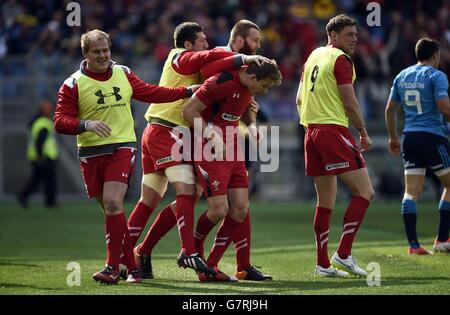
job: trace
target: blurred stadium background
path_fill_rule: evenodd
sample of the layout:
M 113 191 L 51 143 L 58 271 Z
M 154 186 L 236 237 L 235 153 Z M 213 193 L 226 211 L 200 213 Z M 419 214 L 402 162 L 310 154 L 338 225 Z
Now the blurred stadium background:
M 280 169 L 275 173 L 259 173 L 255 179 L 258 186 L 253 197 L 263 201 L 270 200 L 294 201 L 315 199 L 313 183 L 304 176 L 303 153 L 303 132 L 299 125 L 295 101 L 300 68 L 314 47 L 326 44 L 325 25 L 331 16 L 344 12 L 358 20 L 359 42 L 353 58 L 357 73 L 356 92 L 374 142 L 374 149 L 365 155 L 378 199 L 400 198 L 402 191 L 402 167 L 400 159 L 391 157 L 387 152 L 387 139 L 384 124 L 384 109 L 393 77 L 403 68 L 415 62 L 414 46 L 418 38 L 425 36 L 433 37 L 442 43 L 440 68 L 447 73 L 450 69 L 450 2 L 442 0 L 424 1 L 377 1 L 381 7 L 381 27 L 367 27 L 367 0 L 307 0 L 303 1 L 279 0 L 275 1 L 259 0 L 151 0 L 77 1 L 81 4 L 82 27 L 69 27 L 66 23 L 68 1 L 38 0 L 1 0 L 0 6 L 0 200 L 11 202 L 30 172 L 26 157 L 27 135 L 27 123 L 35 112 L 41 100 L 48 99 L 55 103 L 58 90 L 63 81 L 77 69 L 82 58 L 79 41 L 82 33 L 89 29 L 99 28 L 110 33 L 112 38 L 112 59 L 129 66 L 144 80 L 157 84 L 166 57 L 173 45 L 172 36 L 175 25 L 185 21 L 196 21 L 204 26 L 210 47 L 227 44 L 230 29 L 237 20 L 244 18 L 252 20 L 261 27 L 263 39 L 260 54 L 276 59 L 284 77 L 282 85 L 258 100 L 271 125 L 280 126 Z M 58 136 L 60 156 L 58 168 L 59 200 L 85 199 L 85 192 L 78 165 L 74 137 Z M 137 135 L 141 135 L 146 123 L 143 117 L 147 104 L 133 104 Z M 133 202 L 139 194 L 141 168 L 137 159 L 134 179 L 127 198 Z M 440 188 L 427 184 L 423 199 L 433 199 Z

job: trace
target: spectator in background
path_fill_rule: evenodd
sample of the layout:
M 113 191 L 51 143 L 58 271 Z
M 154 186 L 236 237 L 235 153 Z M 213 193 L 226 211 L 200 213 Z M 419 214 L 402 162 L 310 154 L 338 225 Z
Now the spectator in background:
M 52 104 L 48 101 L 44 101 L 40 104 L 38 112 L 29 123 L 29 136 L 27 152 L 27 158 L 31 164 L 32 172 L 30 177 L 23 188 L 17 196 L 18 201 L 24 208 L 28 207 L 29 198 L 37 189 L 40 183 L 44 182 L 45 204 L 47 208 L 56 207 L 56 161 L 58 156 L 58 152 L 56 142 L 54 138 L 54 133 L 52 117 Z

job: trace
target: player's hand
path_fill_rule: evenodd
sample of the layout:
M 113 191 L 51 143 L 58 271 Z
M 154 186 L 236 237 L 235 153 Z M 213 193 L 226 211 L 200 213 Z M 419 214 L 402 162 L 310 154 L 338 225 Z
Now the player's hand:
M 244 64 L 248 65 L 254 62 L 259 66 L 261 66 L 262 63 L 271 63 L 271 61 L 269 58 L 259 55 L 253 55 L 249 56 L 247 55 L 243 55 L 243 58 Z
M 401 150 L 401 144 L 399 139 L 397 138 L 389 138 L 388 147 L 389 152 L 393 155 L 397 156 L 400 154 Z
M 264 136 L 264 135 L 259 129 L 256 125 L 257 124 L 252 123 L 247 127 L 248 129 L 249 135 L 259 143 L 263 140 Z
M 367 133 L 363 134 L 360 134 L 360 140 L 361 148 L 362 146 L 361 152 L 365 152 L 365 151 L 369 150 L 372 145 L 372 142 L 370 138 Z
M 86 131 L 89 131 L 94 132 L 100 137 L 105 138 L 109 136 L 110 136 L 112 131 L 110 127 L 101 121 L 99 120 L 91 120 L 86 123 Z
M 259 109 L 259 105 L 253 98 L 252 101 L 250 105 L 251 110 L 256 114 L 258 113 Z

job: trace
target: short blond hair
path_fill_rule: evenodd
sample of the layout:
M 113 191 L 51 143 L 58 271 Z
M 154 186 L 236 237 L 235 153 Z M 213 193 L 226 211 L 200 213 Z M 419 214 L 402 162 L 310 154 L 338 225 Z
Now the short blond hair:
M 108 46 L 111 47 L 111 42 L 109 34 L 100 30 L 96 29 L 84 33 L 81 37 L 81 45 L 82 51 L 83 53 L 87 53 L 89 51 L 91 43 L 96 41 L 102 38 L 106 39 L 108 43 Z
M 249 34 L 250 30 L 253 28 L 259 31 L 260 31 L 260 29 L 257 24 L 251 21 L 244 19 L 242 19 L 237 22 L 233 27 L 230 34 L 229 45 L 230 45 L 236 40 L 238 36 L 240 36 L 245 39 Z

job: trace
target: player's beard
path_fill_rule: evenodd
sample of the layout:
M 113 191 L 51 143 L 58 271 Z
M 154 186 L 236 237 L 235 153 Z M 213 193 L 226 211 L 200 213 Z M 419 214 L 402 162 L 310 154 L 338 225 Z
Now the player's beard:
M 247 40 L 244 40 L 244 45 L 240 51 L 240 53 L 247 55 L 255 55 L 256 53 L 256 49 L 252 49 L 250 46 L 249 44 L 248 46 Z

